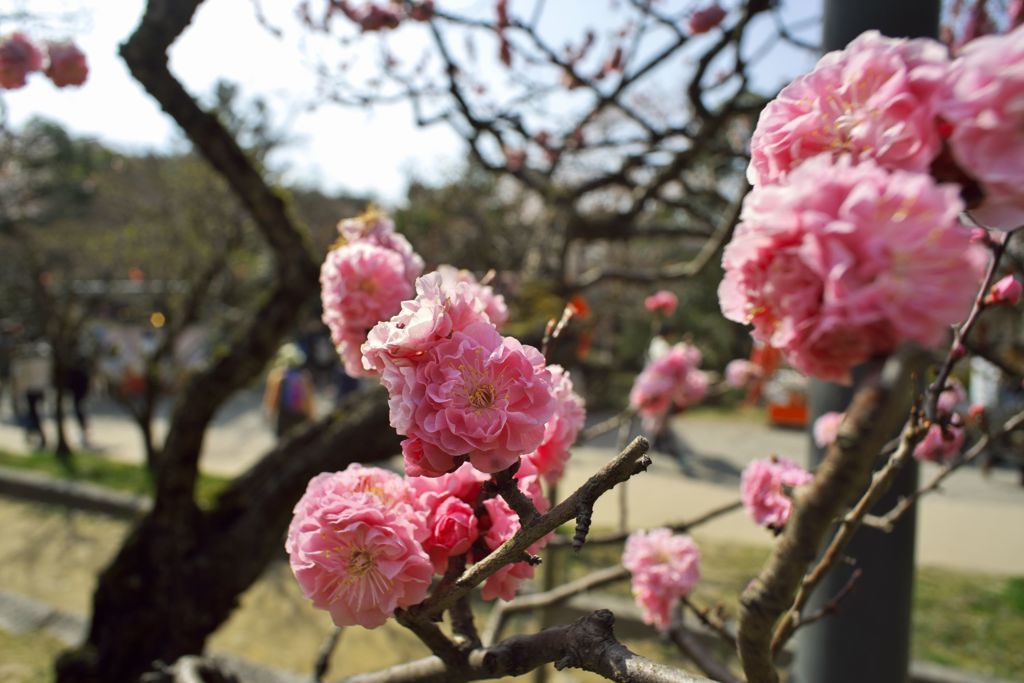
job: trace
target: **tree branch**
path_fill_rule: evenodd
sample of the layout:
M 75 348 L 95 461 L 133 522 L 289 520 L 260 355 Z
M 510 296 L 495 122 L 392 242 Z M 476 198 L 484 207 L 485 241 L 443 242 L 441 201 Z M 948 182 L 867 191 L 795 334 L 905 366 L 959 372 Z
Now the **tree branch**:
M 490 647 L 475 651 L 470 656 L 467 670 L 455 674 L 447 670 L 439 658 L 431 657 L 400 665 L 378 672 L 349 677 L 338 683 L 455 683 L 520 675 L 552 662 L 557 669 L 578 668 L 596 673 L 610 680 L 634 683 L 716 683 L 711 680 L 653 662 L 634 653 L 617 641 L 613 633 L 614 616 L 608 610 L 599 610 L 568 625 L 551 627 L 535 634 L 514 636 Z
M 790 607 L 807 569 L 815 559 L 822 541 L 831 528 L 836 515 L 867 487 L 878 452 L 906 418 L 912 362 L 917 353 L 912 347 L 907 347 L 887 361 L 880 372 L 875 372 L 855 395 L 836 441 L 831 446 L 809 485 L 797 489 L 794 495 L 792 514 L 773 552 L 760 573 L 742 593 L 738 640 L 739 652 L 749 683 L 777 683 L 779 679 L 772 658 L 772 632 L 777 619 Z

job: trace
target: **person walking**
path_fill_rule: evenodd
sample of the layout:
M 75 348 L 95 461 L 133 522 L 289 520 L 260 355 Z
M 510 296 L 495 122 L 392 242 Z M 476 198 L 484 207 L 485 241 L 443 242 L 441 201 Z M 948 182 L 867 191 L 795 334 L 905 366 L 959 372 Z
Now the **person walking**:
M 23 419 L 26 442 L 38 450 L 45 449 L 47 444 L 46 436 L 42 426 L 42 412 L 44 408 L 47 388 L 50 384 L 52 370 L 49 346 L 43 341 L 24 349 L 12 360 L 11 381 L 13 390 L 17 392 L 24 402 L 25 413 Z
M 295 427 L 311 420 L 314 414 L 314 387 L 311 374 L 305 367 L 305 356 L 296 344 L 289 343 L 282 346 L 278 352 L 268 376 L 263 402 L 265 413 L 273 420 L 277 437 L 280 438 Z

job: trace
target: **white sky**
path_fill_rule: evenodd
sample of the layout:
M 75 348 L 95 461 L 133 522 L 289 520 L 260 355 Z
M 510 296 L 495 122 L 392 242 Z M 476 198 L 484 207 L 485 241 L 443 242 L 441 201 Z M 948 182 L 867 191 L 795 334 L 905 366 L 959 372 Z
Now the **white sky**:
M 342 190 L 373 195 L 387 204 L 402 201 L 409 175 L 439 181 L 456 168 L 463 156 L 463 142 L 444 124 L 418 130 L 405 106 L 379 107 L 369 112 L 327 105 L 308 112 L 303 105 L 314 97 L 316 79 L 293 34 L 284 40 L 274 38 L 258 24 L 250 0 L 207 0 L 171 52 L 171 68 L 193 94 L 208 95 L 219 78 L 240 83 L 243 99 L 262 95 L 274 109 L 276 122 L 283 123 L 297 141 L 276 158 L 288 166 L 288 179 L 331 191 Z M 141 16 L 144 0 L 20 0 L 20 5 L 41 14 L 78 9 L 73 37 L 87 55 L 91 74 L 82 88 L 59 90 L 37 74 L 26 87 L 2 94 L 10 123 L 17 127 L 36 114 L 57 120 L 77 134 L 93 136 L 118 148 L 137 151 L 167 148 L 182 138 L 173 123 L 131 77 L 117 53 L 118 45 L 129 36 Z M 569 21 L 607 3 L 597 0 L 553 0 L 554 11 Z M 812 62 L 799 54 L 787 53 L 775 60 L 775 80 L 807 69 Z M 276 4 L 282 12 L 274 17 L 288 23 L 297 0 L 262 0 L 265 10 Z M 438 0 L 439 4 L 460 9 L 492 5 L 484 0 Z M 817 12 L 818 0 L 798 0 L 796 18 Z M 60 29 L 28 28 L 29 34 L 60 39 Z M 0 27 L 4 34 L 23 27 L 8 23 Z

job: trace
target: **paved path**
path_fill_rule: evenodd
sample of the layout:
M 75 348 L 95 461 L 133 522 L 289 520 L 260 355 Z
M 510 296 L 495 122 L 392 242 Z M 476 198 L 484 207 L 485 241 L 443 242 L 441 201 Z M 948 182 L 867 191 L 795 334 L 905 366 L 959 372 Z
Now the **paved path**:
M 706 510 L 738 499 L 739 473 L 750 460 L 775 453 L 801 461 L 806 457 L 807 439 L 802 432 L 773 428 L 749 419 L 731 420 L 718 416 L 702 416 L 698 414 L 680 416 L 673 425 L 677 435 L 692 451 L 681 468 L 671 457 L 655 452 L 652 469 L 628 483 L 627 496 L 630 520 L 633 526 L 653 526 L 691 518 Z M 942 492 L 924 498 L 919 516 L 918 561 L 927 565 L 1024 575 L 1024 493 L 1015 471 L 997 470 L 987 479 L 971 467 L 949 479 Z M 249 391 L 229 402 L 216 418 L 205 440 L 202 466 L 206 471 L 229 475 L 240 472 L 254 462 L 275 442 L 270 425 L 260 413 L 258 392 Z M 92 406 L 92 440 L 102 453 L 121 460 L 141 462 L 143 453 L 137 428 L 114 405 L 98 401 Z M 696 535 L 716 539 L 766 545 L 773 541 L 770 534 L 752 525 L 739 510 L 708 525 Z M 614 455 L 614 436 L 610 435 L 576 451 L 561 491 L 570 491 Z M 5 412 L 0 415 L 0 448 L 18 452 L 26 451 L 23 435 Z M 612 528 L 618 523 L 618 494 L 611 492 L 600 501 L 595 512 L 595 523 Z M 927 481 L 938 468 L 926 464 L 921 470 L 922 481 Z M 157 434 L 161 436 L 167 422 L 162 418 L 157 421 Z M 77 428 L 69 421 L 67 430 L 72 439 L 77 437 Z

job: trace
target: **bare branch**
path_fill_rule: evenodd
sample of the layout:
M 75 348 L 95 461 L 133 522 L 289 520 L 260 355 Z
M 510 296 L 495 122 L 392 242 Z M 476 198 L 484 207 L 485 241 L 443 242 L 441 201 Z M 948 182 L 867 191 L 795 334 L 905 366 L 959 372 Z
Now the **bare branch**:
M 552 662 L 557 669 L 578 668 L 593 672 L 610 680 L 634 683 L 716 683 L 711 680 L 653 662 L 635 654 L 616 640 L 613 632 L 614 616 L 608 610 L 600 610 L 577 620 L 574 624 L 552 627 L 531 635 L 513 636 L 495 645 L 472 653 L 466 669 L 457 673 L 448 671 L 439 658 L 431 657 L 400 665 L 378 672 L 349 677 L 337 683 L 455 683 L 520 675 Z
M 776 683 L 779 679 L 772 658 L 772 633 L 776 621 L 791 605 L 807 569 L 814 560 L 822 541 L 831 528 L 836 515 L 867 487 L 878 452 L 907 417 L 911 368 L 919 352 L 909 346 L 888 361 L 880 372 L 876 370 L 855 395 L 842 426 L 839 436 L 829 449 L 812 482 L 795 490 L 792 513 L 774 550 L 760 573 L 742 593 L 738 641 L 740 657 L 748 680 L 754 683 Z

